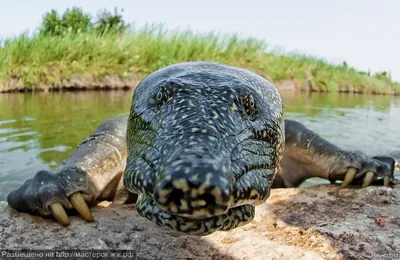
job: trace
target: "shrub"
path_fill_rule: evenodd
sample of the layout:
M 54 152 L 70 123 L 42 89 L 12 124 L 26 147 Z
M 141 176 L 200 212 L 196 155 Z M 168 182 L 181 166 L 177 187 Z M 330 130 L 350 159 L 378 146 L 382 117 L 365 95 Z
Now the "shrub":
M 83 12 L 80 8 L 74 7 L 71 9 L 67 9 L 64 13 L 62 17 L 62 21 L 64 29 L 70 32 L 79 34 L 80 33 L 89 31 L 93 26 L 91 21 L 91 17 L 90 15 Z
M 118 14 L 118 12 L 117 8 L 114 8 L 114 14 L 109 11 L 104 9 L 98 13 L 95 28 L 98 33 L 102 35 L 106 33 L 123 33 L 126 31 L 127 27 L 125 22 L 121 14 Z M 123 12 L 123 9 L 120 11 Z
M 79 8 L 75 7 L 71 9 L 67 9 L 61 17 L 54 9 L 44 15 L 43 18 L 42 24 L 40 28 L 40 34 L 45 34 L 55 36 L 61 36 L 67 34 L 67 33 L 78 34 L 89 31 L 93 26 L 90 15 L 85 13 Z
M 61 19 L 59 15 L 56 10 L 52 9 L 51 11 L 47 13 L 43 16 L 43 20 L 40 29 L 40 34 L 48 34 L 56 36 L 57 35 L 61 35 L 63 30 L 63 27 Z

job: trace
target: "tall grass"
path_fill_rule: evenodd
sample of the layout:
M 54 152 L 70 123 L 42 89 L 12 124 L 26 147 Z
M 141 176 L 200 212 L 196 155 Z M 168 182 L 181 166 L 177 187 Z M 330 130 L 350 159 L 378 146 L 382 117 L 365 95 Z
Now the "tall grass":
M 200 60 L 215 61 L 247 68 L 256 72 L 276 83 L 286 80 L 291 80 L 300 88 L 310 88 L 314 90 L 334 91 L 349 88 L 364 91 L 387 92 L 400 90 L 399 84 L 379 77 L 369 76 L 346 66 L 334 66 L 318 58 L 296 54 L 283 54 L 275 52 L 268 52 L 266 42 L 251 38 L 242 38 L 235 35 L 223 35 L 215 33 L 199 34 L 190 30 L 180 31 L 171 31 L 160 25 L 148 25 L 140 28 L 131 27 L 130 31 L 122 35 L 114 34 L 107 34 L 100 36 L 96 33 L 90 32 L 77 35 L 68 35 L 61 37 L 23 34 L 17 37 L 3 40 L 0 45 L 0 91 L 10 89 L 10 82 L 14 82 L 18 89 L 35 89 L 45 85 L 51 88 L 60 88 L 66 85 L 73 78 L 90 78 L 102 81 L 107 76 L 116 76 L 121 79 L 130 78 L 135 78 L 139 79 L 160 68 L 178 62 Z

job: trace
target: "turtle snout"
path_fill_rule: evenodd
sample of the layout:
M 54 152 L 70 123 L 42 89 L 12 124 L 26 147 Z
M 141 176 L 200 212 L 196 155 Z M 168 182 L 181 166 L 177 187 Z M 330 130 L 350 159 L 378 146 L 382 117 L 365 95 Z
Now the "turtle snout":
M 154 192 L 154 199 L 158 206 L 163 210 L 171 213 L 189 218 L 205 218 L 225 213 L 229 208 L 232 202 L 232 181 L 230 177 L 228 164 L 216 159 L 200 159 L 184 160 L 178 159 L 168 164 L 159 172 Z

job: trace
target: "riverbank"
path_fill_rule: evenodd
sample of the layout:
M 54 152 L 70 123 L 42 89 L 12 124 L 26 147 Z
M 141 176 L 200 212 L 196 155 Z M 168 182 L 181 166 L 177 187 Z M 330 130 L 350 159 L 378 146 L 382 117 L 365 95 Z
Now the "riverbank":
M 122 78 L 118 76 L 107 76 L 101 80 L 90 75 L 86 75 L 81 78 L 74 76 L 70 80 L 66 80 L 61 84 L 44 84 L 42 83 L 33 87 L 24 87 L 23 80 L 10 80 L 5 84 L 0 84 L 0 93 L 25 92 L 73 91 L 100 90 L 125 90 L 134 89 L 140 83 L 141 78 L 133 76 L 128 78 Z M 332 91 L 332 90 L 325 88 L 315 88 L 311 85 L 308 85 L 306 81 L 304 85 L 300 85 L 296 80 L 284 80 L 282 81 L 273 81 L 273 83 L 280 92 L 285 91 L 295 91 L 318 92 L 326 93 L 333 92 L 345 93 L 364 94 L 391 95 L 400 96 L 400 89 L 386 89 L 364 88 L 358 88 L 346 85 L 338 88 Z
M 275 84 L 281 89 L 287 89 L 320 92 L 340 92 L 390 94 L 400 94 L 400 83 L 394 82 L 384 73 L 373 75 L 348 67 L 345 62 L 341 65 L 332 65 L 319 58 L 298 54 L 285 54 L 270 50 L 264 41 L 248 38 L 241 38 L 236 35 L 220 35 L 215 33 L 201 34 L 190 31 L 169 31 L 159 24 L 131 30 L 121 35 L 115 34 L 105 34 L 101 36 L 90 32 L 77 35 L 53 36 L 24 34 L 14 38 L 6 39 L 0 42 L 0 92 L 27 91 L 41 91 L 91 89 L 113 89 L 134 88 L 140 80 L 155 70 L 174 63 L 197 60 L 216 61 L 249 69 L 263 76 Z

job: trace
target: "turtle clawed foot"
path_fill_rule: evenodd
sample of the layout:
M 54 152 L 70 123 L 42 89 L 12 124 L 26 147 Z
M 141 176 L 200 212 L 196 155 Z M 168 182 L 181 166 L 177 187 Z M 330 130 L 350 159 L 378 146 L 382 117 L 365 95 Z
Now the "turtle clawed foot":
M 39 171 L 33 178 L 28 180 L 18 189 L 10 193 L 7 199 L 9 206 L 19 211 L 44 216 L 53 216 L 59 223 L 65 226 L 70 224 L 66 209 L 75 209 L 87 222 L 93 222 L 94 219 L 84 198 L 83 193 L 88 201 L 92 201 L 92 197 L 87 178 L 83 172 L 76 168 L 68 168 L 56 174 L 46 171 Z
M 343 161 L 337 163 L 334 168 L 335 169 L 331 174 L 331 179 L 336 180 L 343 180 L 340 188 L 345 188 L 352 184 L 359 184 L 363 188 L 373 185 L 381 185 L 388 187 L 390 183 L 395 183 L 394 174 L 395 166 L 395 162 L 393 158 L 389 156 L 378 156 L 370 158 L 358 153 L 349 153 L 344 157 Z M 346 170 L 340 170 L 344 168 Z

